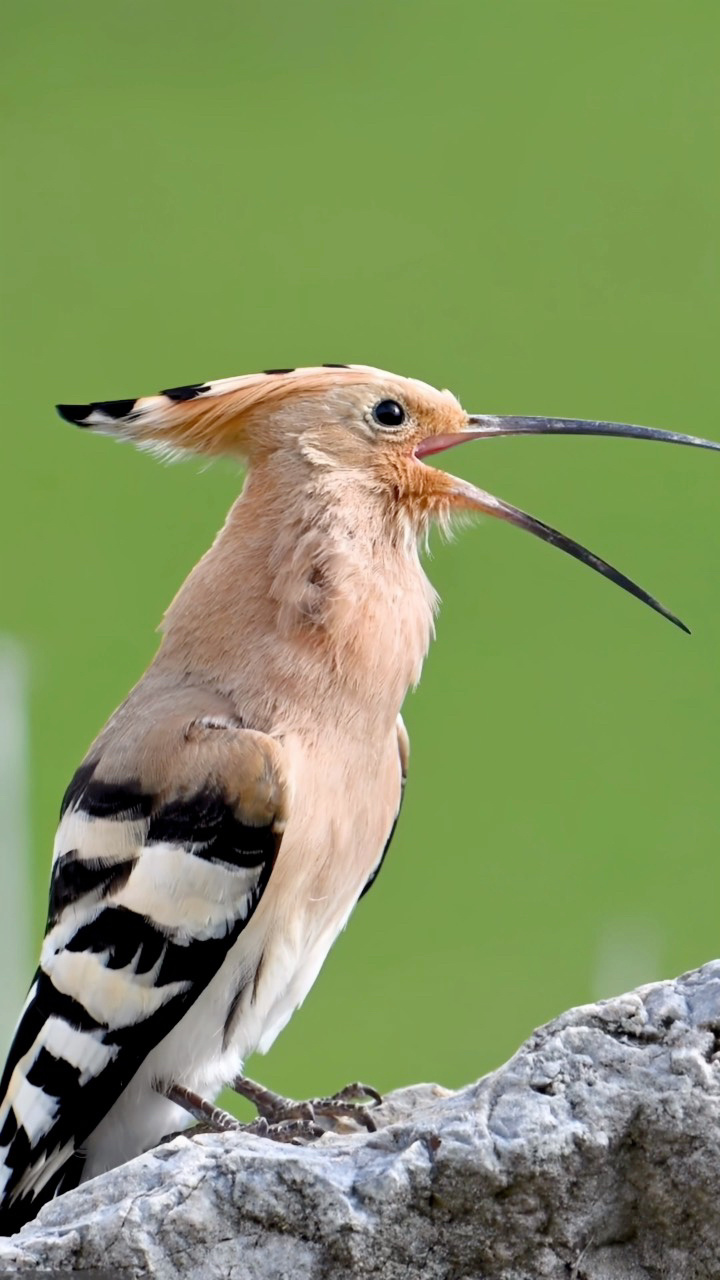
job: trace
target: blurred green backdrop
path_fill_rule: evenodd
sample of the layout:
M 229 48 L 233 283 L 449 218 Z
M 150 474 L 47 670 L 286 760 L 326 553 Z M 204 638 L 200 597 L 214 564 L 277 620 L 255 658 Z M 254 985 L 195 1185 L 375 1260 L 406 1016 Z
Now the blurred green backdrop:
M 380 0 L 258 4 L 169 0 L 7 0 L 3 7 L 5 158 L 1 630 L 25 648 L 30 671 L 32 864 L 37 900 L 27 973 L 43 928 L 48 864 L 60 795 L 88 743 L 151 657 L 163 608 L 216 531 L 242 480 L 233 467 L 166 466 L 60 423 L 52 403 L 133 396 L 167 386 L 269 367 L 336 361 L 373 363 L 453 388 L 470 410 L 616 418 L 720 436 L 717 383 L 719 265 L 717 61 L 720 7 L 712 0 Z M 300 1095 L 365 1077 L 383 1089 L 428 1077 L 455 1086 L 500 1063 L 538 1023 L 573 1004 L 696 965 L 718 953 L 717 839 L 720 462 L 714 456 L 627 441 L 501 440 L 457 454 L 453 469 L 586 541 L 674 607 L 694 630 L 690 639 L 593 574 L 531 539 L 491 521 L 435 548 L 429 571 L 445 602 L 422 685 L 405 707 L 414 749 L 404 815 L 383 874 L 336 946 L 310 997 L 265 1062 L 249 1065 L 269 1083 Z

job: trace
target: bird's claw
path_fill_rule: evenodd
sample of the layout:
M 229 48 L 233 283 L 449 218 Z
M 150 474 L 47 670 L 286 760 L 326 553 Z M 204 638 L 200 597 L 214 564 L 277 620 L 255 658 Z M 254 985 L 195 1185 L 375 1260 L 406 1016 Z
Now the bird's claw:
M 259 1117 L 255 1124 L 264 1126 L 263 1130 L 257 1129 L 265 1137 L 274 1141 L 296 1145 L 304 1145 L 317 1139 L 323 1135 L 324 1130 L 312 1120 L 306 1119 L 292 1119 L 270 1124 L 263 1117 Z
M 294 1145 L 302 1145 L 320 1138 L 329 1126 L 317 1121 L 351 1119 L 372 1133 L 377 1129 L 369 1108 L 382 1104 L 382 1096 L 374 1089 L 359 1082 L 352 1083 L 333 1095 L 302 1101 L 288 1099 L 244 1077 L 239 1077 L 232 1084 L 233 1089 L 253 1103 L 258 1111 L 257 1119 L 244 1124 L 222 1109 L 208 1102 L 195 1092 L 183 1086 L 171 1085 L 165 1092 L 166 1097 L 189 1112 L 197 1122 L 191 1129 L 178 1131 L 188 1138 L 210 1132 L 227 1132 L 244 1133 Z M 168 1143 L 180 1134 L 176 1131 L 161 1140 Z M 370 1104 L 364 1103 L 361 1099 L 370 1099 Z
M 376 1107 L 382 1103 L 382 1097 L 378 1091 L 360 1082 L 355 1082 L 329 1096 L 298 1101 L 284 1097 L 245 1077 L 238 1077 L 230 1087 L 253 1103 L 257 1109 L 260 1117 L 265 1119 L 271 1129 L 281 1130 L 289 1125 L 302 1125 L 315 1132 L 306 1136 L 317 1137 L 325 1131 L 325 1127 L 315 1123 L 318 1118 L 325 1118 L 331 1121 L 348 1117 L 371 1132 L 376 1130 L 376 1124 L 370 1112 L 370 1106 Z M 267 1133 L 279 1140 L 288 1140 L 278 1135 Z M 361 1102 L 363 1098 L 372 1100 L 370 1104 Z
M 377 1126 L 371 1114 L 371 1108 L 382 1105 L 382 1096 L 377 1090 L 360 1082 L 353 1082 L 328 1097 L 312 1099 L 310 1103 L 316 1116 L 326 1116 L 331 1119 L 349 1117 L 365 1127 L 370 1132 L 376 1131 Z M 370 1104 L 360 1101 L 364 1098 L 371 1100 Z

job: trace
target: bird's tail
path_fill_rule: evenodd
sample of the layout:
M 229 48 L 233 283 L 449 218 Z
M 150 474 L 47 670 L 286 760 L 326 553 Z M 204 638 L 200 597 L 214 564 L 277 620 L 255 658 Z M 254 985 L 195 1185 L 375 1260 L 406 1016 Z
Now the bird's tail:
M 59 1121 L 59 1100 L 47 1087 L 49 1074 L 59 1085 L 58 1067 L 62 1065 L 45 1043 L 49 1021 L 42 997 L 43 974 L 37 973 L 18 1023 L 0 1086 L 0 1236 L 12 1235 L 34 1217 L 42 1206 L 56 1195 L 78 1184 L 85 1161 L 71 1133 L 61 1132 Z

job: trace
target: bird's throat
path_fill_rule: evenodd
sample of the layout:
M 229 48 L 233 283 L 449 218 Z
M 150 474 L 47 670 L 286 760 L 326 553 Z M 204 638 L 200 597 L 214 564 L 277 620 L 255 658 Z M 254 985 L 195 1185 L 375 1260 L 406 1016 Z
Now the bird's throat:
M 349 715 L 376 702 L 383 719 L 394 722 L 408 688 L 417 682 L 432 635 L 436 596 L 420 564 L 416 543 L 411 536 L 388 538 L 386 513 L 372 493 L 346 475 L 331 473 L 306 475 L 304 484 L 277 486 L 271 476 L 252 475 L 212 547 L 184 584 L 167 613 L 159 662 L 181 662 L 185 670 L 212 671 L 243 700 L 269 687 L 293 706 L 331 699 Z

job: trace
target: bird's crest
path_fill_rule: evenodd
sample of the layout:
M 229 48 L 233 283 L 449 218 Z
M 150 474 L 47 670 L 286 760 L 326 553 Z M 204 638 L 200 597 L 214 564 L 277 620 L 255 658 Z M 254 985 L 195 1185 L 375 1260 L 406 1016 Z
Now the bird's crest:
M 244 455 L 246 450 L 245 426 L 254 415 L 291 399 L 321 394 L 336 386 L 397 377 L 369 366 L 336 364 L 268 370 L 263 372 L 173 387 L 151 396 L 76 404 L 61 404 L 56 407 L 62 417 L 73 424 L 100 433 L 131 440 L 140 446 L 168 456 L 190 452 L 213 456 Z

